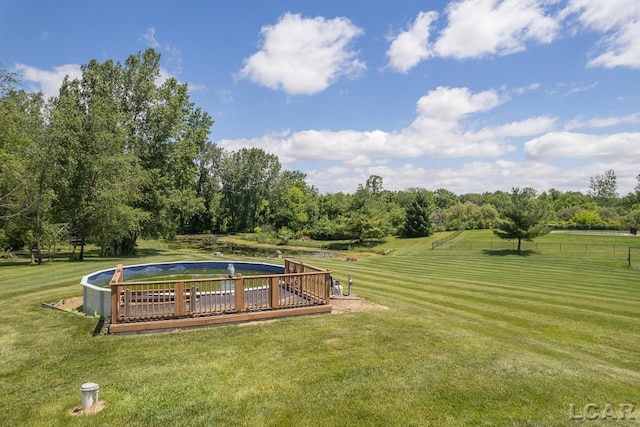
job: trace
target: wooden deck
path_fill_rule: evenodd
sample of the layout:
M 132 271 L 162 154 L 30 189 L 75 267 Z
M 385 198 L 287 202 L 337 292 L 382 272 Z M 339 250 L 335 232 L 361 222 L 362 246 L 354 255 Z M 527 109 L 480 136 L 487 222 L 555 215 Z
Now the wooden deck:
M 230 279 L 219 278 L 153 282 L 123 282 L 122 266 L 118 266 L 111 282 L 111 315 L 109 333 L 137 332 L 161 329 L 169 329 L 215 325 L 311 314 L 329 313 L 332 309 L 329 303 L 330 289 L 330 272 L 290 260 L 285 260 L 285 274 L 237 277 Z

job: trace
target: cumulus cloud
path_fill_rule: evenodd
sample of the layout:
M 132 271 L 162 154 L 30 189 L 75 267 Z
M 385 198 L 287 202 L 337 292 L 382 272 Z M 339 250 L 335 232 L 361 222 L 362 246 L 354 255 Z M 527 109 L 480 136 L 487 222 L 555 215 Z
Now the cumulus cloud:
M 447 8 L 448 25 L 442 32 L 434 47 L 435 51 L 439 56 L 459 59 L 476 58 L 482 57 L 488 54 L 505 55 L 524 50 L 527 42 L 550 43 L 559 31 L 559 25 L 558 18 L 548 16 L 544 8 L 548 2 L 540 0 L 463 0 L 451 3 Z
M 14 72 L 20 75 L 22 80 L 26 82 L 30 82 L 31 89 L 35 91 L 42 91 L 46 98 L 57 96 L 61 85 L 66 75 L 71 79 L 80 78 L 82 74 L 79 64 L 67 64 L 53 67 L 53 70 L 45 70 L 19 63 L 14 65 Z
M 575 14 L 584 27 L 603 34 L 598 47 L 601 52 L 589 61 L 589 65 L 610 68 L 621 66 L 627 66 L 633 68 L 640 68 L 640 23 L 640 3 L 636 0 L 570 0 L 568 5 L 564 12 L 567 15 Z
M 468 88 L 457 88 L 439 87 L 419 99 L 417 106 L 418 113 L 422 117 L 432 118 L 442 122 L 455 121 L 469 114 L 491 110 L 502 102 L 496 91 L 490 90 L 472 94 Z
M 597 173 L 612 169 L 616 171 L 620 194 L 631 192 L 636 184 L 637 168 L 635 163 L 616 161 L 598 161 L 580 164 L 571 167 L 557 165 L 546 162 L 528 160 L 518 161 L 500 159 L 493 161 L 474 161 L 446 167 L 439 165 L 433 167 L 415 163 L 406 163 L 395 166 L 389 165 L 351 168 L 340 166 L 313 169 L 307 172 L 307 182 L 326 192 L 334 193 L 339 191 L 351 193 L 372 174 L 383 176 L 385 188 L 391 190 L 402 190 L 413 187 L 423 187 L 429 189 L 445 188 L 457 194 L 472 193 L 480 193 L 499 190 L 509 191 L 514 187 L 531 187 L 539 191 L 544 191 L 553 188 L 564 191 L 587 191 L 590 177 Z
M 436 12 L 420 12 L 408 30 L 390 38 L 391 43 L 387 53 L 389 59 L 389 66 L 393 69 L 400 72 L 405 73 L 420 62 L 428 58 L 433 55 L 432 49 L 429 43 L 430 31 L 432 22 L 437 19 L 438 15 Z
M 273 89 L 281 89 L 290 95 L 311 95 L 324 90 L 342 76 L 356 77 L 367 68 L 365 63 L 357 58 L 358 53 L 350 48 L 353 41 L 362 34 L 363 30 L 351 23 L 349 19 L 342 17 L 327 19 L 322 17 L 304 18 L 297 14 L 286 13 L 275 25 L 264 26 L 261 30 L 261 49 L 244 61 L 244 66 L 236 77 L 248 79 L 260 85 Z
M 219 141 L 219 145 L 230 150 L 237 150 L 243 147 L 258 147 L 275 154 L 286 164 L 299 160 L 336 160 L 352 166 L 365 166 L 373 164 L 379 159 L 396 158 L 415 158 L 423 156 L 438 157 L 495 157 L 514 151 L 515 147 L 509 142 L 510 138 L 535 136 L 551 130 L 555 122 L 554 118 L 534 117 L 521 121 L 486 127 L 476 127 L 468 117 L 492 110 L 507 100 L 493 90 L 474 93 L 466 88 L 454 88 L 438 87 L 419 99 L 416 104 L 416 117 L 406 128 L 391 131 L 379 130 L 360 131 L 350 130 L 333 131 L 325 130 L 307 130 L 266 135 L 260 138 Z
M 458 0 L 449 3 L 444 13 L 447 21 L 446 27 L 439 31 L 437 38 L 432 41 L 433 23 L 438 17 L 437 12 L 420 12 L 407 30 L 389 39 L 390 45 L 388 52 L 390 69 L 405 73 L 420 62 L 433 57 L 464 59 L 475 59 L 490 55 L 503 56 L 526 50 L 528 43 L 550 44 L 564 28 L 573 36 L 582 29 L 592 32 L 600 33 L 601 37 L 593 48 L 592 57 L 588 62 L 589 66 L 611 68 L 621 66 L 640 68 L 640 4 L 637 0 L 567 0 L 566 4 L 557 0 Z M 564 8 L 556 13 L 555 9 L 564 4 Z
M 640 133 L 619 133 L 608 135 L 601 135 L 573 132 L 551 132 L 524 143 L 525 152 L 529 158 L 540 160 L 563 158 L 613 159 L 622 158 L 635 161 L 640 160 Z
M 458 0 L 450 3 L 446 9 L 447 25 L 439 34 L 438 40 L 430 41 L 433 22 L 438 18 L 437 12 L 420 12 L 408 30 L 395 37 L 390 38 L 391 44 L 387 52 L 390 59 L 389 66 L 396 71 L 404 73 L 422 61 L 434 56 L 458 59 L 473 59 L 491 55 L 506 55 L 525 50 L 528 42 L 548 44 L 555 38 L 560 29 L 560 16 L 550 16 L 547 10 L 551 2 L 544 0 Z

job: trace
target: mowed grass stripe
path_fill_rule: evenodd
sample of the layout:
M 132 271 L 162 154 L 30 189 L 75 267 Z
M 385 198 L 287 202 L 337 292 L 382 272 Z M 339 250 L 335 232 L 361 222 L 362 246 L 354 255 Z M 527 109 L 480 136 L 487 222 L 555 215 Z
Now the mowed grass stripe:
M 590 273 L 587 280 L 576 280 L 577 272 L 568 272 L 562 271 L 562 265 L 556 265 L 552 271 L 547 270 L 543 277 L 538 277 L 537 270 L 533 269 L 533 274 L 525 269 L 514 274 L 513 269 L 508 266 L 497 266 L 492 263 L 490 269 L 495 278 L 491 281 L 491 273 L 487 272 L 487 265 L 479 261 L 476 265 L 469 263 L 464 275 L 457 271 L 451 263 L 429 263 L 429 266 L 416 266 L 412 261 L 400 263 L 395 258 L 383 272 L 376 274 L 375 281 L 386 281 L 395 280 L 399 286 L 419 287 L 434 282 L 448 282 L 454 275 L 459 283 L 462 277 L 468 283 L 486 287 L 488 293 L 492 287 L 502 291 L 525 292 L 530 292 L 531 296 L 544 295 L 551 297 L 578 296 L 588 304 L 594 302 L 603 302 L 607 301 L 617 304 L 632 304 L 640 301 L 640 297 L 637 292 L 629 293 L 635 289 L 630 283 L 638 273 L 628 270 L 620 270 L 618 276 L 612 273 L 600 275 Z M 354 274 L 358 271 L 367 271 L 370 267 L 361 268 L 350 264 L 348 272 Z M 526 275 L 533 275 L 533 278 Z
M 521 310 L 543 312 L 550 314 L 556 310 L 556 316 L 565 316 L 565 308 L 573 308 L 577 310 L 570 315 L 574 321 L 587 319 L 595 323 L 602 324 L 613 323 L 618 327 L 628 326 L 630 321 L 637 319 L 640 315 L 637 309 L 637 304 L 635 300 L 605 297 L 601 295 L 589 296 L 581 295 L 579 301 L 576 301 L 576 292 L 570 292 L 554 291 L 553 299 L 539 296 L 539 292 L 535 287 L 523 292 L 523 287 L 515 287 L 509 288 L 503 285 L 498 291 L 490 290 L 494 285 L 488 283 L 476 282 L 447 281 L 441 286 L 435 281 L 430 278 L 420 277 L 421 282 L 417 284 L 407 279 L 410 275 L 403 276 L 406 280 L 398 281 L 396 276 L 382 275 L 376 275 L 375 281 L 384 281 L 390 285 L 390 296 L 401 287 L 450 296 L 457 294 L 462 298 L 474 298 L 478 301 L 490 302 L 507 307 L 515 307 Z M 632 318 L 625 320 L 625 316 Z M 534 306 L 537 301 L 538 307 Z
M 486 259 L 466 258 L 464 267 L 460 267 L 458 260 L 431 258 L 423 259 L 421 263 L 411 261 L 398 264 L 396 257 L 389 265 L 390 269 L 398 272 L 398 274 L 411 275 L 417 274 L 434 279 L 445 279 L 454 275 L 458 278 L 468 278 L 475 281 L 485 281 L 493 283 L 554 290 L 562 289 L 579 291 L 583 295 L 587 293 L 594 295 L 601 295 L 606 294 L 610 297 L 620 297 L 638 299 L 637 293 L 630 294 L 629 290 L 633 289 L 632 280 L 639 275 L 636 271 L 622 268 L 612 270 L 609 266 L 595 269 L 593 263 L 575 264 L 569 264 L 575 268 L 568 269 L 566 263 L 558 262 L 555 258 L 551 257 L 538 262 L 532 261 L 528 264 L 518 264 L 508 263 L 492 260 L 488 267 Z M 589 271 L 589 277 L 579 274 L 583 271 Z M 520 260 L 524 263 L 531 260 Z
M 618 272 L 622 285 L 602 285 L 611 280 L 611 269 L 605 274 L 590 274 L 588 280 L 567 286 L 567 278 L 580 277 L 577 271 L 568 271 L 557 258 L 543 260 L 516 273 L 526 278 L 515 285 L 497 285 L 487 282 L 460 280 L 456 267 L 460 260 L 452 259 L 447 260 L 422 257 L 419 264 L 413 256 L 405 258 L 366 260 L 359 266 L 349 265 L 349 270 L 358 281 L 368 281 L 366 288 L 374 296 L 424 309 L 450 316 L 454 313 L 467 321 L 480 320 L 486 324 L 490 322 L 489 330 L 482 328 L 485 333 L 491 333 L 503 325 L 515 326 L 530 335 L 542 337 L 557 336 L 548 346 L 557 346 L 570 336 L 573 343 L 569 352 L 582 351 L 585 344 L 590 349 L 584 354 L 593 353 L 587 363 L 618 362 L 629 368 L 637 368 L 638 364 L 633 355 L 637 349 L 627 351 L 628 342 L 634 337 L 638 322 L 638 299 L 636 295 L 631 298 L 629 280 L 633 273 L 622 269 Z M 473 257 L 466 257 L 464 277 L 487 276 L 487 263 Z M 510 283 L 515 281 L 503 278 L 508 274 L 514 275 L 512 263 L 492 263 L 489 269 L 494 277 L 503 276 L 499 282 Z M 546 284 L 543 288 L 554 297 L 546 298 L 540 295 L 540 277 L 526 277 L 533 272 L 536 276 L 541 265 L 545 265 Z M 366 263 L 385 263 L 384 272 L 368 276 Z M 613 342 L 598 346 L 592 343 L 602 337 L 616 337 Z M 593 268 L 594 263 L 585 262 L 580 269 Z M 610 296 L 612 288 L 618 296 Z M 521 259 L 526 262 L 532 258 Z M 493 286 L 500 287 L 492 291 Z
M 535 322 L 529 321 L 523 322 L 522 312 L 509 315 L 503 311 L 499 313 L 482 309 L 476 305 L 471 306 L 450 298 L 435 298 L 431 296 L 417 296 L 404 292 L 400 292 L 393 300 L 401 299 L 419 310 L 410 310 L 409 316 L 419 315 L 427 322 L 432 323 L 435 328 L 440 327 L 447 331 L 448 335 L 455 339 L 456 335 L 467 336 L 473 332 L 476 339 L 489 340 L 504 346 L 516 347 L 519 352 L 526 352 L 551 357 L 555 360 L 568 359 L 584 367 L 596 370 L 603 375 L 608 375 L 614 371 L 619 375 L 624 375 L 628 378 L 640 379 L 636 371 L 629 369 L 637 367 L 636 351 L 628 350 L 626 344 L 620 349 L 615 346 L 593 347 L 593 336 L 588 335 L 595 330 L 587 325 L 581 328 L 581 336 L 576 337 L 575 328 L 568 328 L 551 323 L 559 336 L 550 337 L 551 328 L 538 328 L 538 333 L 532 333 L 536 327 Z M 629 343 L 625 337 L 619 337 L 619 343 Z M 611 362 L 620 362 L 618 367 L 612 370 Z M 590 348 L 592 352 L 585 352 L 584 348 Z M 393 316 L 403 316 L 396 311 Z M 602 351 L 604 350 L 617 356 L 612 356 Z M 621 349 L 624 355 L 616 354 Z M 613 336 L 607 332 L 605 336 Z

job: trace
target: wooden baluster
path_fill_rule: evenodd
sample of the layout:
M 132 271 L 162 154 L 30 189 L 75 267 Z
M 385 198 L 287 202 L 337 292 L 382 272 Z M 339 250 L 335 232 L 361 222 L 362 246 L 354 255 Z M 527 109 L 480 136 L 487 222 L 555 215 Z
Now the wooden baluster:
M 124 304 L 125 312 L 124 314 L 125 320 L 129 320 L 129 319 L 131 315 L 131 290 L 127 288 L 127 289 L 124 290 Z
M 185 313 L 185 300 L 184 295 L 185 291 L 184 282 L 176 282 L 174 290 L 174 309 L 176 317 L 184 317 Z
M 190 289 L 189 311 L 189 314 L 192 315 L 196 313 L 196 306 L 197 290 L 198 288 L 194 285 L 192 285 Z

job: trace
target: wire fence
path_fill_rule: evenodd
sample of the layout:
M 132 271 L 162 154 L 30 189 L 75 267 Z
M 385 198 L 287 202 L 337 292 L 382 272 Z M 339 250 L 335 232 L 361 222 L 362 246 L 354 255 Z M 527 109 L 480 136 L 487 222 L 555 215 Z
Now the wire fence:
M 526 251 L 563 252 L 600 254 L 623 254 L 631 253 L 628 245 L 621 245 L 581 243 L 543 243 L 522 241 L 521 250 Z M 440 243 L 437 247 L 432 245 L 433 249 L 444 250 L 486 250 L 493 251 L 516 250 L 518 245 L 517 241 L 493 242 L 470 242 L 468 241 L 456 242 L 449 241 Z M 634 260 L 636 264 L 640 264 L 640 248 L 638 248 Z
M 612 236 L 629 236 L 634 235 L 634 228 L 629 229 L 621 230 L 598 230 L 586 229 L 582 230 L 578 229 L 569 229 L 571 230 L 564 229 L 552 230 L 551 233 L 554 234 L 561 234 L 584 235 L 589 235 Z
M 465 229 L 459 229 L 452 234 L 447 236 L 444 238 L 437 240 L 439 241 L 432 242 L 432 249 L 436 249 L 449 242 L 459 236 L 464 230 Z

